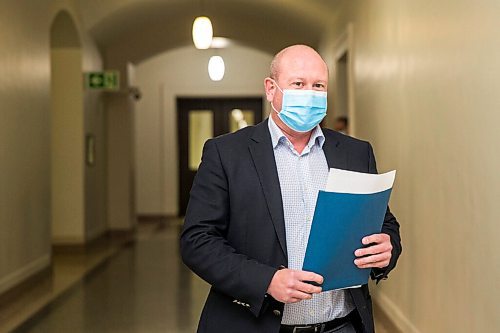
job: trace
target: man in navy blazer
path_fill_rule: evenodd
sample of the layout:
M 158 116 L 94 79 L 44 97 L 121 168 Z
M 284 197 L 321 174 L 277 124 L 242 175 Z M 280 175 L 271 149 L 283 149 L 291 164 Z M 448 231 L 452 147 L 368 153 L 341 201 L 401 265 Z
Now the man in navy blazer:
M 304 191 L 305 201 L 316 198 L 317 190 L 312 184 L 322 183 L 322 176 L 330 167 L 368 173 L 377 173 L 374 155 L 369 143 L 314 125 L 322 119 L 322 103 L 326 96 L 328 73 L 327 65 L 315 50 L 303 45 L 295 45 L 285 49 L 276 55 L 271 65 L 271 76 L 265 79 L 266 95 L 274 110 L 269 118 L 257 125 L 207 141 L 204 147 L 202 161 L 192 187 L 180 243 L 183 262 L 212 286 L 200 319 L 198 332 L 270 332 L 374 332 L 372 305 L 368 285 L 336 292 L 321 292 L 322 277 L 312 272 L 301 271 L 299 267 L 290 267 L 288 263 L 300 261 L 301 246 L 286 237 L 292 229 L 310 220 L 293 217 L 302 212 L 301 204 L 290 199 L 296 191 Z M 372 278 L 381 281 L 393 269 L 402 250 L 398 222 L 387 208 L 381 233 L 362 238 L 355 263 L 359 268 L 372 268 Z M 287 163 L 288 158 L 308 158 L 304 165 L 305 182 L 311 191 L 281 183 L 298 166 Z

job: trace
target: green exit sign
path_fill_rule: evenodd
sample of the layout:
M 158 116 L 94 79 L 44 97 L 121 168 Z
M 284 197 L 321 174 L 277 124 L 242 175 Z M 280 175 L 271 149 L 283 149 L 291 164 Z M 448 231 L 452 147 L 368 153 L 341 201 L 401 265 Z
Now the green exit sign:
M 90 72 L 85 74 L 85 87 L 88 89 L 92 89 L 115 90 L 119 90 L 119 71 L 104 71 L 102 72 Z

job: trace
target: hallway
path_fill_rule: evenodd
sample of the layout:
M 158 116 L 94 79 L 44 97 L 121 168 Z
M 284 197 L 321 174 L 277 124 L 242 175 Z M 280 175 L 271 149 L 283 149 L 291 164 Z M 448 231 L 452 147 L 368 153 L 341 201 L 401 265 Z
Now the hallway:
M 196 331 L 197 323 L 209 286 L 187 269 L 180 260 L 178 252 L 178 223 L 141 224 L 135 240 L 126 244 L 116 253 L 87 273 L 83 279 L 75 284 L 14 330 L 15 333 L 57 333 L 61 332 L 82 333 L 86 332 L 99 333 L 156 333 L 191 333 Z M 377 333 L 397 333 L 393 330 L 389 330 L 376 318 Z
M 500 332 L 500 259 L 500 204 L 500 130 L 500 0 L 444 0 L 440 1 L 354 0 L 0 0 L 0 322 L 0 332 L 21 332 L 193 332 L 209 287 L 180 263 L 178 233 L 193 177 L 197 172 L 206 139 L 259 123 L 274 112 L 262 83 L 270 75 L 272 58 L 283 48 L 298 43 L 315 48 L 328 67 L 326 86 L 328 111 L 321 126 L 335 130 L 338 119 L 348 119 L 346 134 L 371 144 L 379 173 L 398 170 L 389 205 L 400 224 L 403 254 L 386 282 L 370 285 L 378 333 L 467 333 Z M 210 18 L 208 49 L 199 49 L 192 32 L 198 17 Z M 358 159 L 351 153 L 345 154 L 347 167 Z M 150 221 L 163 218 L 164 225 Z M 255 101 L 256 105 L 241 103 L 245 100 Z M 241 200 L 245 208 L 252 200 Z
M 135 242 L 127 244 L 116 254 L 104 262 L 61 297 L 52 302 L 39 313 L 14 332 L 173 332 L 186 333 L 195 331 L 198 317 L 207 292 L 207 285 L 183 266 L 178 255 L 178 226 L 156 225 L 154 233 L 148 232 L 151 226 L 142 229 Z

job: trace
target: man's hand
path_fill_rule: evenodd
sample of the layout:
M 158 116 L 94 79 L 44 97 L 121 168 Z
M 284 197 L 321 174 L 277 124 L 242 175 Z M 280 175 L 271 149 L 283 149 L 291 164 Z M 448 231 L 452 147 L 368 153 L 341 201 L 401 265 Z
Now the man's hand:
M 311 299 L 313 294 L 322 292 L 322 288 L 305 282 L 303 281 L 311 281 L 319 284 L 323 284 L 323 278 L 322 276 L 312 272 L 287 269 L 281 269 L 276 272 L 273 277 L 267 291 L 273 298 L 282 303 L 295 303 L 302 300 Z
M 362 258 L 358 258 L 353 262 L 360 268 L 384 268 L 388 266 L 390 262 L 392 255 L 392 246 L 389 234 L 380 233 L 367 236 L 362 239 L 362 243 L 365 245 L 372 244 L 371 246 L 365 248 L 361 248 L 355 251 L 355 255 L 358 257 L 364 257 Z

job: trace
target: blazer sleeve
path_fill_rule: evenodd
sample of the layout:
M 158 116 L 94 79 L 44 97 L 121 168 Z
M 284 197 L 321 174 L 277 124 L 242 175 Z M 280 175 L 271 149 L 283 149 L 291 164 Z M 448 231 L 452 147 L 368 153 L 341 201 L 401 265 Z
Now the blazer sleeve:
M 392 254 L 390 262 L 388 266 L 384 268 L 373 268 L 371 272 L 371 278 L 378 282 L 383 279 L 387 279 L 388 275 L 391 270 L 395 268 L 398 259 L 402 251 L 400 232 L 399 233 L 400 226 L 397 220 L 388 207 L 387 208 L 382 228 L 382 233 L 388 234 L 390 236 L 392 247 Z M 368 142 L 369 168 L 369 172 L 374 174 L 378 173 L 377 170 L 375 158 L 372 147 Z
M 243 254 L 237 252 L 227 239 L 227 233 L 230 223 L 229 219 L 230 199 L 228 192 L 228 180 L 222 164 L 216 141 L 212 139 L 206 142 L 203 150 L 202 161 L 196 175 L 191 191 L 183 229 L 180 239 L 181 254 L 184 263 L 198 275 L 213 286 L 217 290 L 237 300 L 246 307 L 257 317 L 265 305 L 267 289 L 277 269 L 256 261 Z

